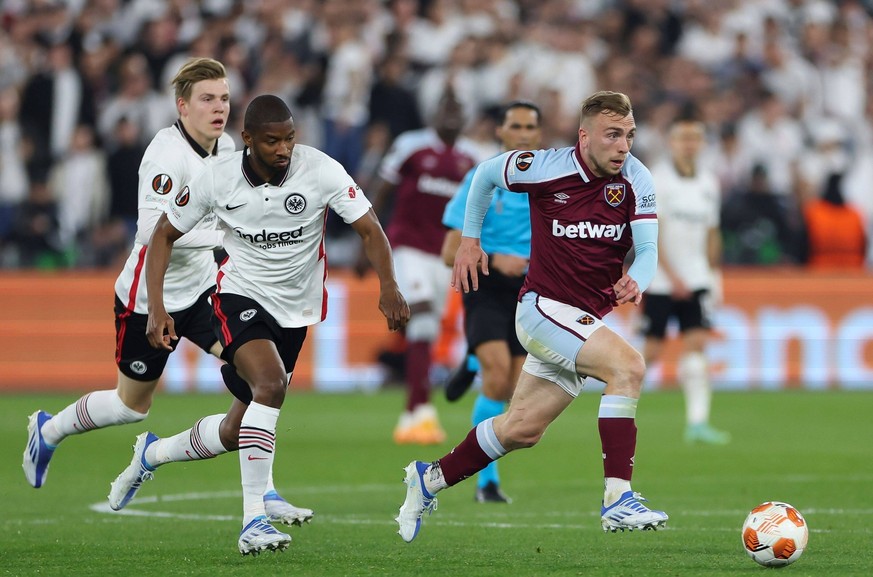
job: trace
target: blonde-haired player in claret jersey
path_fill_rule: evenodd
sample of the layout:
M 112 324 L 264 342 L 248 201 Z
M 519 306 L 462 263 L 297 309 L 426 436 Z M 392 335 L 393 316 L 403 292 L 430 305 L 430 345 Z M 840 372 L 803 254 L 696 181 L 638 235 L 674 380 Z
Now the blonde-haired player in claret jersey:
M 606 382 L 599 406 L 598 421 L 604 470 L 604 492 L 600 511 L 603 530 L 655 529 L 667 523 L 667 513 L 647 508 L 641 495 L 631 489 L 637 434 L 635 416 L 645 370 L 642 355 L 601 320 L 616 306 L 627 303 L 638 304 L 656 269 L 658 224 L 653 184 L 649 170 L 629 153 L 637 130 L 630 101 L 625 94 L 604 91 L 593 94 L 582 103 L 577 145 L 559 149 L 508 152 L 479 165 L 471 184 L 462 236 L 454 263 L 452 286 L 464 291 L 478 290 L 479 270 L 488 275 L 488 257 L 479 243 L 483 220 L 496 186 L 512 192 L 528 192 L 531 218 L 531 251 L 528 273 L 520 293 L 516 316 L 516 332 L 528 354 L 507 412 L 478 423 L 452 451 L 434 462 L 412 461 L 406 468 L 407 495 L 397 518 L 401 538 L 409 543 L 419 534 L 422 513 L 435 509 L 437 492 L 460 482 L 511 451 L 535 445 L 549 426 L 579 394 L 588 375 Z M 628 271 L 623 271 L 624 258 L 633 246 L 635 259 Z
M 144 154 L 139 171 L 138 223 L 134 246 L 115 284 L 117 387 L 113 390 L 102 390 L 88 393 L 53 416 L 45 411 L 38 411 L 30 416 L 23 466 L 27 480 L 35 489 L 44 485 L 50 461 L 59 443 L 69 436 L 111 426 L 143 421 L 148 414 L 155 390 L 171 350 L 157 350 L 150 346 L 146 336 L 147 306 L 144 266 L 147 244 L 157 221 L 175 195 L 205 168 L 234 151 L 233 139 L 224 133 L 230 106 L 230 94 L 225 68 L 220 62 L 207 58 L 195 58 L 184 64 L 172 81 L 179 118 L 173 125 L 158 132 Z M 211 327 L 208 297 L 214 290 L 217 270 L 212 249 L 222 246 L 223 233 L 216 229 L 215 217 L 210 215 L 197 223 L 191 233 L 177 243 L 165 280 L 163 296 L 165 306 L 174 316 L 178 333 L 208 352 L 220 357 L 222 348 Z M 207 459 L 236 448 L 236 430 L 246 406 L 235 400 L 228 413 L 204 417 L 182 434 L 150 443 L 150 463 L 159 464 L 170 459 Z M 289 504 L 276 493 L 271 481 L 263 496 L 272 520 L 297 525 L 313 516 L 313 511 Z M 113 484 L 109 499 L 112 509 L 121 509 L 133 495 Z M 148 439 L 143 436 L 135 444 L 135 458 L 140 457 Z
M 270 525 L 262 494 L 268 484 L 274 456 L 277 422 L 286 391 L 309 326 L 322 322 L 327 316 L 325 229 L 328 208 L 354 228 L 380 281 L 379 307 L 391 330 L 402 330 L 411 314 L 396 282 L 389 243 L 364 193 L 338 162 L 312 147 L 295 144 L 296 132 L 289 108 L 281 99 L 270 94 L 256 97 L 246 109 L 243 134 L 245 149 L 215 163 L 174 196 L 171 206 L 156 225 L 146 257 L 146 280 L 150 292 L 148 334 L 151 345 L 168 350 L 177 336 L 173 319 L 166 311 L 161 296 L 164 274 L 174 251 L 174 243 L 191 231 L 206 214 L 214 214 L 225 235 L 224 247 L 229 255 L 219 269 L 217 288 L 212 297 L 214 329 L 223 347 L 222 357 L 236 369 L 248 385 L 233 390 L 238 399 L 249 402 L 237 431 L 243 498 L 243 518 L 237 546 L 242 554 L 285 549 L 290 543 L 291 537 Z M 128 470 L 141 471 L 151 462 L 132 463 Z

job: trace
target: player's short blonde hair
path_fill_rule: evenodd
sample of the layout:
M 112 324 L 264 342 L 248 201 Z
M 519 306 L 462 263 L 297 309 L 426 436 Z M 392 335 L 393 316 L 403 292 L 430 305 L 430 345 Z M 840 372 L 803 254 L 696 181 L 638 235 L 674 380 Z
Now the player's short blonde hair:
M 632 113 L 632 106 L 629 97 L 624 93 L 608 91 L 600 91 L 591 95 L 582 103 L 580 117 L 580 125 L 587 119 L 598 115 L 604 113 L 614 114 L 622 118 L 627 116 Z
M 201 57 L 191 59 L 182 66 L 172 81 L 176 99 L 181 98 L 187 102 L 190 98 L 192 93 L 193 85 L 204 80 L 209 80 L 222 79 L 227 77 L 226 69 L 222 63 L 214 59 Z

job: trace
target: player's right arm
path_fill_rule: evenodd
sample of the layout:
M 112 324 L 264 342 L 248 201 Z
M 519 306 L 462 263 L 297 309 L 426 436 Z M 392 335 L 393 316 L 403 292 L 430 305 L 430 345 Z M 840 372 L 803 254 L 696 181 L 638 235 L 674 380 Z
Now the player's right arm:
M 471 289 L 478 290 L 478 270 L 480 266 L 483 274 L 488 275 L 488 257 L 481 247 L 480 241 L 482 225 L 496 187 L 508 188 L 503 178 L 503 173 L 506 162 L 511 153 L 505 153 L 479 164 L 472 180 L 466 206 L 463 232 L 454 261 L 451 286 L 466 293 Z
M 461 240 L 461 229 L 463 229 L 465 208 L 472 179 L 476 169 L 472 168 L 465 176 L 455 195 L 447 202 L 442 219 L 442 224 L 448 229 L 441 249 L 441 257 L 445 264 L 451 268 L 454 264 L 455 255 Z
M 145 260 L 148 303 L 147 337 L 152 347 L 172 350 L 170 342 L 178 339 L 174 327 L 174 320 L 167 312 L 164 306 L 163 291 L 164 280 L 172 251 L 174 242 L 182 237 L 183 233 L 170 224 L 166 214 L 161 214 L 154 228 L 148 247 Z
M 211 201 L 215 181 L 212 169 L 206 169 L 191 181 L 190 185 L 184 187 L 176 194 L 168 207 L 168 211 L 160 216 L 149 241 L 145 259 L 148 306 L 147 339 L 154 348 L 172 349 L 170 342 L 178 339 L 174 329 L 174 322 L 164 307 L 163 289 L 164 281 L 174 245 L 185 234 L 193 229 L 196 225 L 211 209 Z

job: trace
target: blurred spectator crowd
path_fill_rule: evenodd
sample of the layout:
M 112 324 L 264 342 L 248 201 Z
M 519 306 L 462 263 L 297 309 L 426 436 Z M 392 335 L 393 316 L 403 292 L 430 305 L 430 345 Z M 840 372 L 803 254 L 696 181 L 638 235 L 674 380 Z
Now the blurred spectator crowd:
M 841 233 L 847 253 L 838 265 L 865 266 L 873 210 L 873 54 L 873 0 L 201 0 L 0 0 L 0 267 L 116 267 L 126 254 L 136 223 L 138 161 L 153 135 L 177 117 L 169 81 L 186 58 L 203 55 L 220 59 L 228 69 L 233 103 L 228 133 L 240 143 L 242 111 L 254 95 L 271 92 L 285 98 L 294 113 L 300 142 L 319 147 L 339 160 L 367 191 L 388 148 L 397 134 L 426 125 L 445 87 L 450 84 L 463 104 L 468 120 L 467 135 L 480 144 L 483 158 L 495 153 L 495 111 L 516 97 L 534 100 L 544 111 L 544 144 L 552 148 L 575 142 L 580 101 L 600 88 L 625 92 L 632 98 L 639 132 L 632 152 L 650 165 L 662 158 L 669 120 L 690 105 L 697 109 L 709 129 L 705 163 L 722 180 L 725 264 L 833 264 L 833 259 L 815 257 L 815 247 Z M 328 227 L 332 237 L 342 235 L 344 227 Z

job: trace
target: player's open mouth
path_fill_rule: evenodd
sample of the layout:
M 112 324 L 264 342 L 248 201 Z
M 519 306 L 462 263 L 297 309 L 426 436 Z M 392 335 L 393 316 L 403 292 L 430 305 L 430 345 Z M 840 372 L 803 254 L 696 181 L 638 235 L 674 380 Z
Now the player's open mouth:
M 213 120 L 211 124 L 216 128 L 222 128 L 224 125 L 224 121 L 219 119 L 220 120 Z

